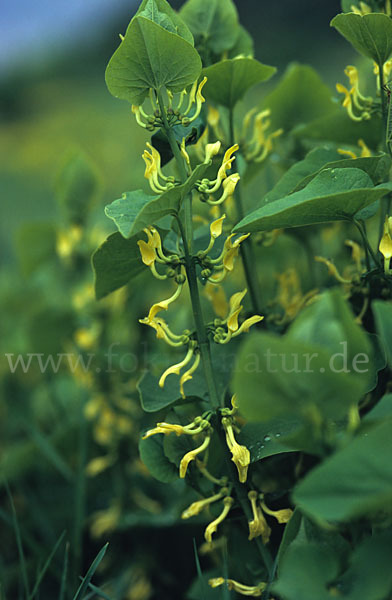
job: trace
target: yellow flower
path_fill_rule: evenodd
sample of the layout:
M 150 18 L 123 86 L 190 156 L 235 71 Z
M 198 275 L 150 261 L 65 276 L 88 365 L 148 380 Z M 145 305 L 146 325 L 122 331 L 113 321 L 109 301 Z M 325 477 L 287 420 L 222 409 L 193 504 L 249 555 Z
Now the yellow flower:
M 174 181 L 173 178 L 167 177 L 163 174 L 161 167 L 161 158 L 159 153 L 148 141 L 146 144 L 150 151 L 144 150 L 142 157 L 146 165 L 144 176 L 149 182 L 150 186 L 155 193 L 160 194 L 166 191 L 174 185 Z M 164 184 L 159 181 L 163 178 Z
M 205 499 L 194 502 L 187 508 L 183 512 L 181 516 L 182 519 L 187 519 L 193 516 L 197 515 L 203 510 L 211 504 L 221 499 L 227 492 L 227 488 L 222 488 L 222 490 L 216 494 Z
M 238 316 L 243 307 L 241 304 L 242 299 L 243 299 L 247 292 L 246 287 L 242 292 L 238 292 L 232 295 L 229 301 L 229 305 L 230 309 L 229 314 L 227 320 L 227 326 L 229 331 L 234 332 L 238 329 L 239 325 L 238 324 Z
M 351 87 L 350 91 L 343 85 L 339 83 L 336 84 L 336 89 L 339 93 L 343 93 L 345 97 L 343 101 L 342 106 L 347 109 L 348 115 L 352 120 L 359 121 L 366 119 L 370 119 L 370 115 L 367 109 L 373 102 L 373 98 L 363 96 L 359 90 L 359 77 L 357 69 L 353 66 L 348 65 L 344 71 L 349 80 Z M 361 115 L 356 115 L 353 110 L 353 105 L 360 111 Z
M 220 577 L 210 579 L 208 583 L 213 589 L 226 583 L 228 590 L 233 590 L 242 595 L 254 597 L 260 597 L 268 584 L 261 582 L 256 586 L 250 586 L 243 584 L 231 579 L 227 579 Z
M 149 266 L 153 265 L 156 259 L 156 254 L 155 249 L 150 246 L 151 245 L 147 243 L 143 240 L 138 240 L 137 244 L 138 244 L 142 259 L 143 263 L 147 266 Z
M 223 180 L 223 185 L 222 183 L 223 191 L 221 197 L 217 200 L 210 200 L 212 199 L 207 200 L 207 203 L 213 206 L 219 205 L 228 200 L 230 200 L 234 193 L 236 186 L 240 179 L 239 173 L 233 173 Z
M 261 505 L 264 512 L 265 513 L 276 518 L 279 523 L 282 524 L 286 524 L 290 519 L 293 513 L 294 512 L 290 509 L 282 509 L 275 511 L 272 510 L 268 508 L 264 502 L 261 502 Z
M 174 364 L 164 371 L 159 380 L 159 386 L 164 387 L 165 380 L 170 374 L 174 374 L 179 376 L 182 368 L 188 364 L 191 360 L 193 356 L 195 350 L 194 345 L 190 346 L 184 359 L 178 363 Z M 183 384 L 182 383 L 181 388 L 182 395 L 183 393 L 183 387 L 182 389 Z
M 208 162 L 215 156 L 219 153 L 221 147 L 221 143 L 222 142 L 218 141 L 214 143 L 207 144 L 205 148 L 205 158 L 204 162 L 206 163 Z
M 201 109 L 201 107 L 205 100 L 201 93 L 204 86 L 207 81 L 207 77 L 204 77 L 198 86 L 197 79 L 193 84 L 190 93 L 189 99 L 188 106 L 186 110 L 183 114 L 184 118 L 189 113 L 194 103 L 196 102 L 196 109 L 192 116 L 187 119 L 186 123 L 187 125 L 195 120 L 199 116 Z
M 103 456 L 97 457 L 91 460 L 86 466 L 86 474 L 91 477 L 93 477 L 99 474 L 105 470 L 113 464 L 115 460 L 115 457 L 111 455 L 106 455 L 108 456 Z
M 98 538 L 107 533 L 113 531 L 116 527 L 119 521 L 121 515 L 121 511 L 119 505 L 114 504 L 106 510 L 99 511 L 94 514 L 92 522 L 90 529 L 91 534 L 93 538 Z
M 226 496 L 223 500 L 224 507 L 220 515 L 207 526 L 204 533 L 204 536 L 207 542 L 212 543 L 212 536 L 217 530 L 219 524 L 222 523 L 228 514 L 234 502 L 233 498 Z
M 198 447 L 185 454 L 181 460 L 180 465 L 179 472 L 180 478 L 185 478 L 186 473 L 189 463 L 195 459 L 197 455 L 203 452 L 207 449 L 211 439 L 211 435 L 207 435 L 201 445 Z
M 225 417 L 222 420 L 222 424 L 224 428 L 226 437 L 226 442 L 230 451 L 232 454 L 232 460 L 235 464 L 238 471 L 239 481 L 242 483 L 246 483 L 248 467 L 250 463 L 250 453 L 247 447 L 239 444 L 236 441 L 234 435 L 233 427 L 229 418 Z
M 185 428 L 181 425 L 162 422 L 159 422 L 156 427 L 147 431 L 142 437 L 142 439 L 147 439 L 147 438 L 157 434 L 161 434 L 168 435 L 174 432 L 178 436 L 185 433 Z
M 214 284 L 208 280 L 204 289 L 205 294 L 212 304 L 214 310 L 217 316 L 224 318 L 228 310 L 228 304 L 223 286 L 218 284 Z
M 227 149 L 223 158 L 221 166 L 218 171 L 217 178 L 220 182 L 227 177 L 226 171 L 231 169 L 233 161 L 235 160 L 235 156 L 232 155 L 239 149 L 239 144 L 235 144 Z
M 263 544 L 269 543 L 268 542 L 271 534 L 271 530 L 267 523 L 262 511 L 257 504 L 258 493 L 255 491 L 251 491 L 248 493 L 248 497 L 251 503 L 253 517 L 252 521 L 249 521 L 249 540 L 253 539 L 259 536 L 263 537 L 262 538 Z
M 323 263 L 328 267 L 328 273 L 341 283 L 346 284 L 350 284 L 351 280 L 346 279 L 342 277 L 337 268 L 331 261 L 321 256 L 316 256 L 314 257 L 315 261 Z
M 224 213 L 222 216 L 214 221 L 210 224 L 210 232 L 211 238 L 215 239 L 219 237 L 222 233 L 223 224 L 223 220 L 227 217 Z
M 200 363 L 200 353 L 198 353 L 195 358 L 193 365 L 181 376 L 180 381 L 180 391 L 182 398 L 186 397 L 184 390 L 184 384 L 191 379 L 193 374 L 197 369 Z
M 392 240 L 391 236 L 392 230 L 392 217 L 386 217 L 384 225 L 384 232 L 379 245 L 379 252 L 383 255 L 384 259 L 384 269 L 386 274 L 390 274 L 390 260 L 392 256 Z
M 176 290 L 172 296 L 153 305 L 150 310 L 148 316 L 143 321 L 144 323 L 148 323 L 155 319 L 155 317 L 159 312 L 163 310 L 167 310 L 170 304 L 177 300 L 182 290 L 183 284 L 179 284 Z

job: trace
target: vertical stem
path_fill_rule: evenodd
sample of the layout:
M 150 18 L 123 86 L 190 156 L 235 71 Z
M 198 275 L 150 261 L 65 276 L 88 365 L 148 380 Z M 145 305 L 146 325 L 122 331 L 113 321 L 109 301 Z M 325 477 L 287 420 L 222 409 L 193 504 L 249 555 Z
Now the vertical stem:
M 391 155 L 391 149 L 389 140 L 387 139 L 389 134 L 388 129 L 388 113 L 391 107 L 387 107 L 386 96 L 384 89 L 385 84 L 384 79 L 383 64 L 378 63 L 379 71 L 379 79 L 381 103 L 383 127 L 383 140 L 382 142 L 383 150 L 387 152 Z M 381 200 L 381 209 L 379 227 L 379 241 L 380 243 L 383 233 L 384 222 L 389 210 L 390 204 L 390 195 L 389 195 Z
M 376 267 L 380 267 L 379 261 L 378 260 L 368 240 L 363 224 L 358 221 L 354 220 L 354 222 L 358 229 L 362 238 L 362 239 L 366 253 L 367 267 L 369 271 L 370 269 L 370 264 L 368 254 L 369 252 L 374 262 Z
M 259 295 L 260 288 L 255 267 L 256 263 L 253 242 L 248 238 L 241 243 L 240 251 L 246 283 L 248 288 L 252 304 L 254 314 L 260 314 L 261 310 L 261 305 Z M 234 193 L 237 216 L 238 220 L 241 220 L 244 216 L 244 211 L 241 190 L 241 181 L 237 185 Z M 234 120 L 234 109 L 229 109 L 229 145 L 231 146 L 235 143 Z
M 192 255 L 193 237 L 192 212 L 192 197 L 190 193 L 184 201 L 185 228 L 180 218 L 176 214 L 176 219 L 179 227 L 184 246 L 185 258 L 185 265 L 193 313 L 197 336 L 198 344 L 211 404 L 215 410 L 219 407 L 219 399 L 216 387 L 211 357 L 210 344 L 207 333 L 201 306 L 196 273 L 196 264 Z M 185 182 L 187 178 L 187 173 L 184 160 L 182 156 L 175 137 L 167 119 L 163 98 L 161 92 L 158 92 L 157 96 L 164 128 L 180 173 L 181 181 Z

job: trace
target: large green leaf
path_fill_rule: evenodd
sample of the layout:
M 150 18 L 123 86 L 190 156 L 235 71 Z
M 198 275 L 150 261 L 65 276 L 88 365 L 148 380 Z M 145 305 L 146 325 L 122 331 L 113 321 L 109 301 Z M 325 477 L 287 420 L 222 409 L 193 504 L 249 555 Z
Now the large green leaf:
M 343 598 L 350 600 L 357 600 L 360 598 L 366 598 L 366 600 L 382 600 L 390 595 L 392 588 L 392 536 L 390 530 L 367 538 L 357 547 L 350 558 L 350 566 L 339 581 L 339 588 L 343 593 Z
M 146 268 L 142 261 L 136 237 L 126 239 L 119 233 L 114 233 L 108 237 L 106 241 L 96 250 L 92 257 L 92 262 L 94 273 L 95 296 L 98 300 L 125 285 Z
M 294 500 L 301 509 L 315 518 L 324 520 L 343 521 L 364 516 L 370 512 L 384 509 L 392 503 L 392 462 L 390 458 L 392 454 L 392 419 L 376 426 L 356 438 L 347 446 L 324 461 L 322 465 L 316 468 L 299 484 L 294 493 Z
M 335 27 L 351 44 L 359 53 L 373 60 L 379 65 L 381 65 L 388 60 L 392 52 L 392 21 L 390 17 L 385 14 L 379 13 L 366 14 L 363 16 L 353 13 L 342 13 L 333 18 L 330 25 Z
M 293 542 L 286 551 L 283 557 L 278 579 L 272 586 L 272 590 L 277 593 L 282 600 L 331 600 L 332 597 L 328 590 L 329 586 L 336 578 L 339 572 L 339 563 L 336 555 L 331 548 L 324 545 L 313 543 L 304 544 Z
M 239 443 L 245 445 L 249 449 L 252 463 L 267 457 L 286 452 L 297 451 L 297 448 L 294 449 L 282 443 L 282 439 L 296 431 L 301 424 L 298 420 L 286 418 L 278 418 L 267 422 L 259 423 L 246 423 L 238 435 L 237 439 Z
M 307 154 L 303 160 L 297 162 L 286 171 L 276 184 L 263 198 L 263 204 L 271 202 L 280 199 L 294 191 L 296 187 L 302 183 L 306 177 L 316 173 L 328 163 L 333 160 L 337 160 L 340 156 L 335 149 L 327 146 L 321 146 L 313 149 Z
M 235 232 L 249 232 L 271 230 L 277 228 L 286 228 L 344 220 L 351 220 L 359 211 L 373 203 L 388 192 L 388 184 L 384 184 L 374 187 L 371 179 L 364 171 L 354 168 L 323 170 L 303 189 L 261 207 L 252 212 L 239 222 L 234 229 Z
M 140 395 L 140 399 L 143 409 L 147 412 L 155 412 L 171 405 L 179 401 L 180 397 L 179 379 L 174 377 L 168 377 L 163 388 L 158 385 L 159 379 L 147 370 L 138 383 L 137 387 Z M 208 391 L 205 384 L 205 378 L 201 372 L 196 372 L 191 380 L 187 381 L 184 385 L 184 390 L 187 398 L 193 397 L 204 400 L 208 399 Z
M 172 8 L 166 0 L 143 0 L 135 16 L 142 16 L 147 18 L 156 23 L 165 29 L 180 36 L 193 45 L 194 42 L 192 34 L 187 26 L 178 14 Z
M 180 15 L 191 30 L 197 45 L 208 46 L 216 55 L 232 48 L 236 42 L 238 35 L 238 16 L 234 3 L 230 0 L 188 0 L 182 7 L 180 11 Z
M 141 459 L 148 469 L 153 477 L 164 483 L 168 483 L 178 479 L 178 468 L 165 456 L 163 445 L 163 434 L 157 434 L 145 439 L 141 439 L 139 443 L 139 450 Z
M 196 181 L 201 178 L 210 165 L 211 161 L 198 166 L 184 184 L 176 186 L 159 196 L 153 196 L 145 194 L 142 190 L 138 190 L 124 193 L 122 198 L 114 201 L 105 208 L 105 214 L 115 222 L 120 232 L 125 238 L 129 238 L 151 225 L 157 224 L 159 220 L 167 215 L 173 215 L 178 213 L 180 209 L 182 201 L 192 189 Z
M 203 74 L 207 77 L 207 82 L 203 90 L 207 99 L 215 102 L 228 108 L 233 108 L 238 101 L 243 98 L 246 92 L 254 85 L 270 78 L 276 71 L 275 67 L 265 65 L 253 58 L 240 57 L 236 58 L 223 60 L 203 70 Z
M 293 341 L 284 336 L 280 337 L 267 333 L 254 333 L 242 346 L 237 363 L 233 381 L 233 389 L 237 396 L 239 409 L 249 421 L 266 421 L 276 418 L 296 417 L 300 420 L 307 417 L 315 408 L 326 418 L 338 419 L 347 414 L 348 408 L 360 399 L 364 384 L 358 377 L 348 375 L 335 368 L 335 355 L 319 345 Z
M 201 70 L 201 61 L 197 52 L 190 43 L 176 34 L 172 33 L 145 17 L 139 16 L 132 20 L 120 45 L 113 55 L 106 70 L 106 82 L 109 90 L 115 97 L 126 100 L 137 105 L 141 105 L 151 89 L 158 90 L 165 87 L 173 93 L 182 91 L 199 77 Z
M 303 310 L 291 326 L 286 337 L 291 342 L 297 341 L 317 345 L 328 350 L 331 356 L 334 356 L 333 367 L 335 371 L 345 373 L 349 378 L 351 370 L 363 381 L 364 389 L 368 384 L 373 372 L 372 347 L 366 332 L 356 322 L 352 311 L 340 292 L 337 289 L 323 293 L 317 301 Z
M 380 340 L 381 348 L 385 353 L 390 367 L 392 368 L 392 304 L 377 300 L 372 303 L 372 307 L 376 323 L 377 332 Z
M 271 125 L 272 129 L 283 128 L 286 133 L 297 125 L 308 122 L 333 111 L 336 107 L 332 100 L 332 94 L 329 88 L 324 84 L 315 70 L 309 66 L 294 63 L 290 65 L 277 85 L 271 93 L 265 97 L 262 103 L 262 107 L 271 109 Z

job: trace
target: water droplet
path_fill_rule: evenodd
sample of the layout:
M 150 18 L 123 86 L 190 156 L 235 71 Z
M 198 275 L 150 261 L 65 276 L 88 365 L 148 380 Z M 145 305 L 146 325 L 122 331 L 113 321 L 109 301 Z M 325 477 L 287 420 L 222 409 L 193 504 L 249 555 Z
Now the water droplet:
M 263 449 L 265 447 L 262 443 L 260 446 L 260 449 Z
M 282 435 L 280 433 L 276 433 L 275 436 L 275 437 L 279 437 Z
M 264 441 L 267 442 L 271 440 L 271 437 L 269 435 L 265 435 L 264 437 Z

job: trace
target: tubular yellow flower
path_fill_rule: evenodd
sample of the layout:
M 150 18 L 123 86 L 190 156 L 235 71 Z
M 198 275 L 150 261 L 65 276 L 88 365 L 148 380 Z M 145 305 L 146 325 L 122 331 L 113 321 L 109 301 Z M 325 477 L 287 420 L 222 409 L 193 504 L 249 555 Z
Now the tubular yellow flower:
M 233 173 L 223 180 L 223 185 L 222 183 L 223 191 L 221 197 L 217 200 L 210 200 L 212 199 L 207 200 L 207 203 L 214 206 L 219 205 L 228 200 L 233 196 L 236 186 L 240 179 L 239 173 Z
M 207 81 L 207 77 L 204 77 L 198 86 L 197 79 L 193 84 L 189 95 L 189 99 L 187 108 L 183 114 L 184 118 L 188 115 L 193 105 L 196 103 L 196 107 L 195 111 L 192 116 L 187 119 L 188 124 L 192 122 L 200 115 L 201 107 L 205 100 L 201 93 L 204 86 Z
M 227 174 L 226 173 L 227 170 L 231 169 L 233 161 L 235 160 L 235 156 L 232 155 L 239 149 L 239 144 L 235 144 L 227 149 L 223 158 L 221 166 L 218 171 L 217 179 L 221 181 L 226 178 Z
M 254 315 L 243 322 L 239 328 L 235 333 L 233 333 L 232 337 L 236 337 L 242 333 L 248 333 L 251 326 L 252 326 L 257 323 L 258 323 L 264 319 L 264 316 L 256 315 Z
M 356 94 L 356 88 L 352 87 L 350 91 L 343 85 L 339 83 L 336 84 L 336 89 L 339 93 L 343 93 L 345 97 L 344 98 L 342 105 L 346 109 L 349 116 L 352 120 L 357 121 L 367 120 L 370 119 L 370 115 L 368 111 L 362 109 L 364 108 L 359 104 L 358 99 L 358 94 Z M 360 115 L 356 115 L 353 110 L 353 100 L 356 107 L 362 111 Z
M 354 103 L 357 108 L 362 109 L 362 105 L 361 102 L 368 103 L 372 102 L 372 97 L 366 97 L 361 94 L 359 90 L 359 75 L 356 67 L 350 65 L 345 68 L 344 71 L 349 80 L 349 82 L 352 87 L 351 93 L 352 93 Z
M 280 128 L 274 132 L 270 133 L 265 141 L 263 149 L 260 155 L 252 160 L 257 163 L 262 162 L 263 162 L 273 149 L 273 140 L 278 137 L 282 135 L 284 131 L 282 128 Z
M 223 256 L 223 265 L 226 271 L 232 271 L 234 267 L 234 260 L 238 254 L 240 245 L 250 234 L 243 234 L 232 243 L 231 241 L 235 234 L 231 234 L 226 240 L 224 245 Z
M 200 363 L 200 353 L 198 353 L 195 358 L 193 365 L 181 376 L 180 381 L 180 392 L 182 397 L 185 398 L 184 385 L 185 383 L 191 379 L 193 374 L 197 369 Z
M 230 419 L 225 416 L 222 420 L 222 424 L 224 428 L 226 437 L 226 442 L 230 451 L 232 454 L 232 460 L 235 464 L 238 471 L 239 481 L 242 483 L 246 483 L 248 467 L 250 463 L 250 453 L 247 447 L 239 444 L 236 441 L 234 435 L 233 427 Z
M 221 217 L 213 221 L 210 225 L 210 232 L 211 238 L 215 239 L 219 237 L 222 233 L 223 226 L 223 222 L 226 217 L 224 213 Z
M 194 502 L 187 508 L 183 512 L 181 516 L 182 519 L 187 519 L 193 516 L 197 515 L 208 506 L 213 503 L 221 499 L 228 492 L 228 488 L 222 488 L 222 490 L 216 494 L 205 499 Z
M 358 146 L 362 149 L 361 152 L 360 156 L 363 157 L 371 157 L 372 155 L 370 150 L 363 139 L 359 139 L 357 143 L 358 143 Z
M 170 304 L 177 300 L 183 288 L 183 284 L 179 284 L 176 290 L 173 295 L 169 298 L 161 301 L 157 303 L 152 306 L 147 317 L 146 318 L 148 322 L 152 321 L 158 313 L 163 310 L 167 310 Z
M 185 433 L 184 427 L 180 425 L 162 422 L 159 422 L 156 427 L 147 431 L 142 437 L 143 440 L 154 435 L 161 433 L 167 435 L 173 432 L 178 436 Z
M 211 435 L 207 435 L 201 445 L 195 449 L 185 454 L 180 463 L 179 474 L 180 478 L 185 478 L 186 473 L 189 463 L 195 459 L 197 455 L 205 451 L 208 447 L 211 439 Z
M 345 240 L 345 245 L 351 248 L 352 252 L 352 258 L 355 263 L 357 269 L 360 274 L 363 271 L 362 262 L 362 251 L 361 247 L 358 243 L 351 240 Z
M 219 153 L 221 147 L 221 143 L 222 142 L 218 141 L 214 143 L 207 144 L 205 148 L 205 158 L 204 162 L 207 163 L 216 155 Z
M 210 543 L 212 542 L 212 535 L 216 532 L 218 527 L 220 523 L 222 523 L 227 516 L 234 502 L 233 498 L 226 496 L 223 500 L 224 507 L 220 515 L 206 527 L 204 534 L 205 540 Z
M 257 504 L 258 493 L 255 491 L 251 491 L 247 494 L 250 501 L 253 515 L 252 521 L 249 521 L 249 541 L 261 535 L 263 544 L 269 543 L 268 542 L 271 534 L 271 530 L 267 523 L 265 518 L 260 508 Z
M 218 284 L 214 284 L 208 280 L 204 289 L 205 294 L 212 304 L 214 311 L 218 317 L 224 318 L 227 313 L 228 309 L 228 304 L 223 286 Z
M 242 292 L 238 292 L 232 295 L 229 301 L 229 314 L 227 318 L 227 326 L 230 332 L 235 332 L 238 328 L 238 316 L 243 307 L 241 304 L 242 299 L 243 299 L 247 292 L 246 287 Z
M 174 334 L 170 329 L 166 322 L 162 318 L 157 318 L 150 320 L 147 317 L 143 319 L 139 319 L 139 323 L 145 324 L 151 327 L 156 331 L 156 335 L 157 339 L 161 339 L 170 345 L 174 347 L 178 347 L 185 344 L 190 340 L 186 332 L 181 335 Z
M 337 268 L 331 261 L 321 256 L 316 256 L 314 257 L 315 261 L 323 263 L 328 267 L 328 273 L 341 283 L 346 284 L 350 284 L 351 280 L 346 279 L 342 277 Z
M 173 178 L 167 177 L 164 175 L 161 169 L 161 158 L 159 153 L 148 141 L 146 144 L 150 151 L 144 150 L 142 157 L 146 165 L 144 177 L 149 181 L 150 186 L 154 192 L 160 194 L 173 187 L 174 183 Z M 160 178 L 164 180 L 164 184 L 160 183 Z
M 153 265 L 156 259 L 156 253 L 155 249 L 150 246 L 151 245 L 147 243 L 143 240 L 138 240 L 137 244 L 138 244 L 142 259 L 142 261 L 145 265 L 151 267 L 149 266 Z
M 132 108 L 132 113 L 135 115 L 136 121 L 138 125 L 144 128 L 147 128 L 147 124 L 143 122 L 142 115 L 141 107 L 136 105 L 132 105 L 131 110 Z
M 391 236 L 392 230 L 392 217 L 386 217 L 384 225 L 384 232 L 379 245 L 379 252 L 383 255 L 384 259 L 384 270 L 386 274 L 390 274 L 391 271 L 390 266 L 390 260 L 392 257 L 392 240 Z
M 261 597 L 263 592 L 268 584 L 261 582 L 256 586 L 250 586 L 243 584 L 231 579 L 226 579 L 222 577 L 210 579 L 208 583 L 213 588 L 226 584 L 229 590 L 233 590 L 242 595 L 252 597 Z
M 179 375 L 182 368 L 188 364 L 191 360 L 193 356 L 194 352 L 194 348 L 192 345 L 188 350 L 186 355 L 184 359 L 178 363 L 173 365 L 166 369 L 162 375 L 159 380 L 159 386 L 164 387 L 165 380 L 170 374 L 174 374 Z
M 264 502 L 261 502 L 261 506 L 264 512 L 265 513 L 276 518 L 279 523 L 283 524 L 287 523 L 290 519 L 293 513 L 294 512 L 290 509 L 283 509 L 275 511 L 272 510 L 268 508 Z

